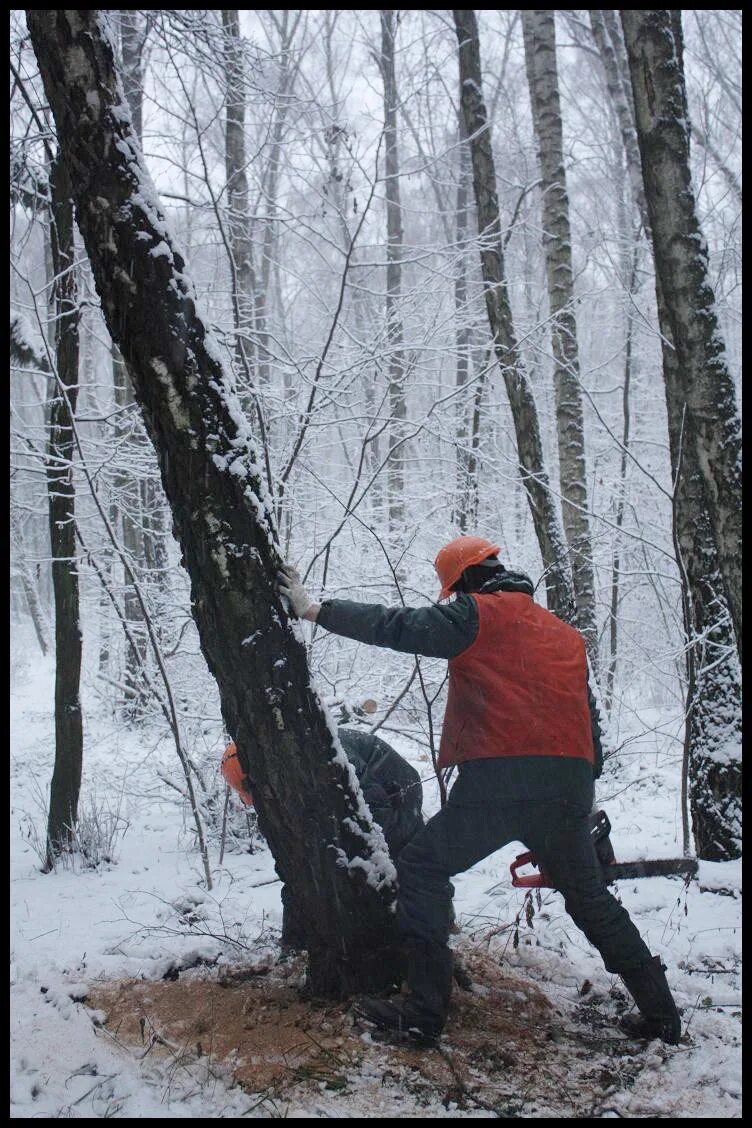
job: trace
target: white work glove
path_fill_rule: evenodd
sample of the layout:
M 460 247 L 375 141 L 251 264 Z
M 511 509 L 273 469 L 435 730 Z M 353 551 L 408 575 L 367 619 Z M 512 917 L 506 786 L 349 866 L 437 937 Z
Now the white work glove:
M 306 617 L 306 613 L 317 606 L 304 588 L 297 570 L 288 565 L 284 565 L 278 573 L 278 584 L 280 593 L 288 599 L 292 611 L 295 616 L 302 619 Z

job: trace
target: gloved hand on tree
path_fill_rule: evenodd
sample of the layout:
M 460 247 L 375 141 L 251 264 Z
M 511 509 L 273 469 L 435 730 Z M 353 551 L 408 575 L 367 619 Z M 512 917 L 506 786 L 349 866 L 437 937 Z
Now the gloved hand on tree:
M 288 565 L 284 565 L 278 573 L 278 584 L 280 593 L 288 599 L 291 611 L 296 617 L 315 622 L 321 606 L 312 600 L 305 589 L 297 570 Z

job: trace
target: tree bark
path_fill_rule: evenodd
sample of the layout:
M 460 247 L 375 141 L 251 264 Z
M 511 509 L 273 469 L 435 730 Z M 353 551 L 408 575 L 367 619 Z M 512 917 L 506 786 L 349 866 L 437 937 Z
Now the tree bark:
M 394 42 L 397 24 L 397 10 L 381 10 L 381 45 L 380 66 L 383 83 L 386 215 L 387 225 L 386 258 L 386 302 L 385 311 L 387 334 L 389 402 L 390 407 L 388 482 L 390 528 L 394 534 L 402 529 L 404 514 L 404 480 L 405 446 L 402 440 L 402 425 L 406 417 L 406 402 L 404 382 L 403 330 L 400 307 L 401 302 L 403 237 L 399 181 L 400 172 L 397 133 L 397 91 Z
M 110 514 L 114 517 L 115 528 L 119 528 L 123 546 L 129 558 L 131 569 L 139 569 L 146 557 L 141 512 L 141 494 L 132 459 L 138 458 L 140 444 L 135 434 L 136 424 L 135 402 L 131 382 L 121 355 L 114 343 L 111 351 L 114 394 L 117 411 L 114 432 L 115 441 L 121 453 L 119 464 L 113 476 L 114 499 Z M 144 671 L 147 658 L 147 636 L 142 606 L 134 587 L 125 573 L 123 577 L 123 612 L 133 644 L 126 645 L 123 667 L 123 703 L 125 714 L 135 719 L 141 714 L 148 697 Z M 123 460 L 130 455 L 131 463 L 123 465 Z
M 459 46 L 459 66 L 462 108 L 470 144 L 481 247 L 480 254 L 488 317 L 496 355 L 506 386 L 516 433 L 518 458 L 544 566 L 549 608 L 567 622 L 573 622 L 574 608 L 571 572 L 555 499 L 551 492 L 545 468 L 536 406 L 517 345 L 506 284 L 494 162 L 488 117 L 482 95 L 481 67 L 477 23 L 474 10 L 453 10 Z
M 682 609 L 686 639 L 687 689 L 685 712 L 685 761 L 695 843 L 698 855 L 712 860 L 737 856 L 741 808 L 741 762 L 737 751 L 741 724 L 741 670 L 735 656 L 736 642 L 719 570 L 715 543 L 708 511 L 709 501 L 695 451 L 686 434 L 686 407 L 678 355 L 673 343 L 673 327 L 659 277 L 656 271 L 657 311 L 662 340 L 662 354 L 672 475 L 674 542 L 682 589 Z M 608 88 L 619 122 L 633 197 L 648 237 L 652 233 L 641 172 L 631 93 L 625 85 L 628 73 L 626 54 L 618 23 L 610 12 L 591 12 L 595 40 L 604 66 Z
M 577 626 L 585 638 L 594 672 L 598 670 L 598 631 L 586 471 L 584 426 L 575 312 L 569 208 L 563 152 L 563 133 L 558 86 L 554 10 L 521 10 L 527 74 L 541 180 L 543 235 L 551 324 L 560 484 L 564 527 L 572 568 Z
M 627 322 L 625 346 L 624 377 L 622 396 L 622 408 L 623 414 L 619 484 L 619 490 L 615 522 L 616 526 L 616 539 L 612 561 L 610 625 L 610 651 L 604 698 L 604 704 L 607 711 L 611 713 L 614 685 L 618 655 L 618 612 L 619 606 L 621 551 L 620 536 L 623 523 L 625 503 L 627 462 L 630 437 L 630 398 L 633 356 L 633 322 L 630 314 Z M 635 237 L 632 266 L 630 273 L 628 291 L 631 298 L 636 289 L 637 277 L 638 243 Z M 622 239 L 627 232 L 622 232 Z
M 469 195 L 471 175 L 471 160 L 463 112 L 461 108 L 458 117 L 458 173 L 455 206 L 455 234 L 457 261 L 454 289 L 456 364 L 456 387 L 461 390 L 468 382 L 470 370 L 471 336 L 468 320 L 468 276 L 466 250 L 469 231 Z M 457 454 L 456 523 L 462 533 L 473 532 L 477 518 L 477 476 L 474 472 L 477 460 L 475 455 L 478 433 L 473 424 L 477 413 L 472 410 L 465 394 L 458 394 L 456 410 L 457 414 L 456 446 Z M 468 423 L 472 429 L 472 437 L 468 446 Z M 473 406 L 477 402 L 474 395 Z
M 275 858 L 281 879 L 291 887 L 309 922 L 309 976 L 313 990 L 337 995 L 388 986 L 400 970 L 392 949 L 394 873 L 381 832 L 375 826 L 310 679 L 300 627 L 289 621 L 274 580 L 280 561 L 271 500 L 266 492 L 253 441 L 217 348 L 195 308 L 194 291 L 168 229 L 131 128 L 103 14 L 87 10 L 27 10 L 27 20 L 64 157 L 74 185 L 77 214 L 110 333 L 122 351 L 155 449 L 192 589 L 192 603 L 204 654 L 218 684 L 223 717 L 252 783 L 260 825 Z
M 239 378 L 250 373 L 253 361 L 251 338 L 256 287 L 250 232 L 250 215 L 246 166 L 245 125 L 245 89 L 242 45 L 239 26 L 239 10 L 221 10 L 225 37 L 225 153 L 230 261 L 233 286 L 233 313 L 236 337 L 235 351 Z
M 71 183 L 66 165 L 59 156 L 52 171 L 52 246 L 56 294 L 56 363 L 58 380 L 51 407 L 47 470 L 52 571 L 55 609 L 55 760 L 51 784 L 47 834 L 46 869 L 52 869 L 57 856 L 72 844 L 76 824 L 82 772 L 83 738 L 80 687 L 82 640 L 79 619 L 79 592 L 75 529 L 75 490 L 73 478 L 74 439 L 73 422 L 78 392 L 79 352 L 77 293 L 74 265 L 74 227 Z
M 686 434 L 705 484 L 710 519 L 720 571 L 735 630 L 740 664 L 742 660 L 742 565 L 741 430 L 734 383 L 727 364 L 715 310 L 715 298 L 709 279 L 707 249 L 698 221 L 690 173 L 688 113 L 683 75 L 680 13 L 669 10 L 622 10 L 621 18 L 628 55 L 646 199 L 652 235 L 657 275 L 672 330 L 681 397 L 686 404 Z

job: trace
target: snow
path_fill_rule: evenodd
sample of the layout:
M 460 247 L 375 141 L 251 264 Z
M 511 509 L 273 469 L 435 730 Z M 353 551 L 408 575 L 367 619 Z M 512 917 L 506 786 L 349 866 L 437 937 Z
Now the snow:
M 156 772 L 173 768 L 174 750 L 152 733 L 115 724 L 86 685 L 83 693 L 86 745 L 83 792 L 107 798 L 128 822 L 113 863 L 92 871 L 63 869 L 43 876 L 28 836 L 31 819 L 41 828 L 40 789 L 50 779 L 53 754 L 53 665 L 35 656 L 30 639 L 16 640 L 11 696 L 11 893 L 11 1118 L 192 1118 L 257 1117 L 343 1118 L 496 1116 L 483 1107 L 460 1107 L 440 1092 L 418 1098 L 409 1087 L 409 1069 L 394 1077 L 377 1064 L 386 1050 L 362 1036 L 369 1053 L 340 1094 L 315 1085 L 270 1105 L 232 1083 L 231 1067 L 202 1057 L 178 1067 L 118 1037 L 81 999 L 96 985 L 129 977 L 158 985 L 167 973 L 204 961 L 229 968 L 239 960 L 261 964 L 276 959 L 281 919 L 280 887 L 269 852 L 227 853 L 220 868 L 216 839 L 209 842 L 215 890 L 203 889 L 201 863 L 176 793 L 160 785 Z M 698 880 L 685 890 L 681 880 L 657 878 L 620 883 L 618 893 L 653 952 L 663 957 L 690 1042 L 672 1048 L 655 1041 L 614 1065 L 607 1052 L 585 1042 L 589 1068 L 603 1067 L 617 1078 L 604 1093 L 599 1116 L 741 1118 L 741 862 L 702 863 Z M 620 986 L 568 919 L 558 893 L 544 890 L 529 927 L 522 912 L 517 948 L 513 942 L 514 923 L 524 906 L 524 891 L 511 888 L 508 868 L 522 844 L 512 843 L 454 880 L 461 942 L 478 945 L 522 983 L 534 984 L 551 1001 L 570 1033 L 582 983 L 590 981 L 593 1010 L 610 1029 L 617 1012 L 609 989 Z M 641 738 L 640 755 L 624 761 L 615 780 L 609 764 L 598 789 L 610 817 L 616 857 L 677 855 L 681 833 L 677 810 L 678 751 L 659 733 L 670 730 L 672 719 L 656 711 Z M 389 732 L 388 739 L 427 779 L 432 771 L 425 752 L 408 739 Z M 550 1097 L 514 1115 L 571 1117 L 564 1092 L 557 1106 Z M 424 782 L 427 812 L 437 808 L 436 789 Z M 550 1069 L 564 1049 L 554 1040 L 546 1050 Z M 216 765 L 224 742 L 217 726 Z M 628 1079 L 639 1068 L 639 1084 Z

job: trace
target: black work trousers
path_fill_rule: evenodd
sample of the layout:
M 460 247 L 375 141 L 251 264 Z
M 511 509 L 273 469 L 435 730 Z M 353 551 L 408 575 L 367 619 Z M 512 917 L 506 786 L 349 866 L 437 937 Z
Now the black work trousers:
M 445 805 L 400 853 L 397 864 L 399 880 L 398 922 L 403 933 L 443 947 L 447 944 L 453 892 L 450 877 L 463 872 L 511 841 L 520 841 L 533 852 L 564 899 L 567 913 L 601 955 L 608 971 L 618 974 L 644 965 L 652 956 L 628 914 L 606 887 L 590 836 L 588 819 L 594 797 L 591 766 L 583 759 L 544 757 L 505 757 L 473 761 L 463 764 Z

